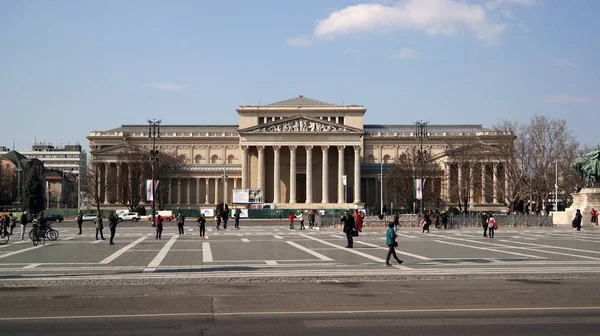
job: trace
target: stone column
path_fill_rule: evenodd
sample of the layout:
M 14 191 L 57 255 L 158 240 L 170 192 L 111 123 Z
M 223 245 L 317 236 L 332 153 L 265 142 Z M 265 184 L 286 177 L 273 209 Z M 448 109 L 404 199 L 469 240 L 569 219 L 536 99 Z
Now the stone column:
M 364 203 L 369 203 L 370 197 L 369 198 L 370 192 L 370 178 L 365 178 L 365 184 L 366 190 L 365 195 L 366 197 L 364 201 L 366 202 Z
M 219 178 L 215 178 L 215 189 L 214 200 L 214 204 L 218 204 L 219 202 Z
M 168 191 L 168 199 L 167 204 L 172 204 L 172 179 L 169 179 L 168 184 L 169 182 Z
M 234 185 L 233 186 L 234 189 L 237 189 L 238 182 L 237 184 L 238 179 L 236 178 L 234 178 L 233 181 Z
M 361 184 L 360 171 L 360 153 L 361 147 L 359 146 L 354 146 L 354 203 L 360 203 Z
M 133 189 L 132 176 L 132 169 L 131 164 L 128 164 L 127 167 L 128 172 L 127 181 L 128 191 L 126 194 L 130 196 L 128 197 L 131 197 L 132 189 Z M 144 187 L 145 185 L 145 179 L 144 182 Z M 135 186 L 138 188 L 139 188 L 139 186 Z M 144 194 L 145 192 L 145 187 L 144 189 Z M 143 198 L 145 196 L 142 196 L 142 200 Z
M 463 191 L 462 184 L 462 165 L 460 162 L 457 166 L 457 170 L 458 176 L 457 175 L 458 183 L 458 191 L 459 203 L 462 203 L 463 201 L 462 195 Z
M 306 202 L 304 203 L 313 203 L 312 196 L 312 185 L 313 181 L 312 176 L 313 178 L 312 165 L 312 152 L 313 146 L 306 146 L 306 198 Z
M 469 163 L 469 204 L 471 207 L 473 203 L 474 205 L 474 174 L 473 163 Z
M 123 196 L 121 178 L 121 167 L 120 163 L 116 163 L 116 173 L 115 194 L 115 203 L 118 204 L 122 204 L 123 202 Z
M 446 163 L 445 166 L 445 183 L 445 200 L 450 203 L 451 197 L 451 163 Z
M 264 196 L 265 190 L 265 168 L 264 163 L 265 165 L 264 151 L 265 147 L 263 146 L 257 146 L 258 152 L 258 188 L 262 190 Z
M 197 204 L 201 204 L 200 201 L 200 178 L 196 178 L 196 196 L 195 203 Z
M 328 196 L 329 191 L 328 186 L 329 186 L 328 181 L 328 152 L 329 146 L 321 146 L 322 150 L 322 203 L 329 203 Z
M 205 204 L 209 204 L 209 178 L 205 178 Z
M 497 186 L 496 186 L 498 182 L 498 165 L 497 163 L 493 163 L 492 168 L 493 168 L 492 183 L 492 201 L 495 205 L 496 204 L 498 203 L 497 192 Z
M 189 205 L 191 204 L 191 194 L 192 182 L 192 178 L 188 178 L 187 181 L 188 182 L 187 185 L 186 203 Z
M 342 177 L 345 173 L 344 172 L 344 152 L 345 146 L 341 145 L 337 146 L 338 150 L 338 203 L 344 203 L 344 186 L 342 182 Z
M 109 185 L 109 179 L 110 163 L 104 163 L 104 191 L 104 204 L 109 204 L 109 192 L 108 192 L 110 188 L 108 187 Z
M 223 178 L 222 185 L 223 193 L 224 193 L 222 198 L 223 198 L 224 203 L 228 204 L 229 203 L 228 194 L 228 178 L 225 178 L 225 175 Z
M 249 181 L 248 180 L 248 146 L 242 146 L 242 188 L 248 188 Z
M 281 146 L 273 146 L 274 154 L 274 180 L 273 178 L 274 186 L 273 203 L 280 203 L 280 182 L 281 178 L 280 169 L 280 152 Z
M 485 190 L 486 180 L 486 167 L 485 163 L 482 162 L 481 165 L 481 202 L 482 204 L 486 204 L 487 202 L 485 195 L 486 194 Z
M 181 191 L 181 178 L 178 178 L 177 185 L 178 183 L 177 198 L 177 205 L 180 205 L 181 203 L 182 192 Z
M 296 203 L 296 151 L 297 147 L 295 146 L 291 146 L 289 147 L 290 151 L 290 198 L 289 202 L 292 203 Z

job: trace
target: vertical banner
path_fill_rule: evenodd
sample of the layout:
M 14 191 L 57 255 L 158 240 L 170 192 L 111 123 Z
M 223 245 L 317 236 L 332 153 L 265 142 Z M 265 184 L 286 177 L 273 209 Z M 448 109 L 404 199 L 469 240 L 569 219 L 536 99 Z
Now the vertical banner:
M 153 201 L 153 196 L 152 184 L 152 180 L 146 180 L 146 200 L 149 201 Z M 155 192 L 158 186 L 159 182 L 160 181 L 156 180 L 154 182 L 154 188 Z
M 414 182 L 414 195 L 415 199 L 420 200 L 424 199 L 423 198 L 422 185 L 422 180 L 420 179 L 415 179 Z

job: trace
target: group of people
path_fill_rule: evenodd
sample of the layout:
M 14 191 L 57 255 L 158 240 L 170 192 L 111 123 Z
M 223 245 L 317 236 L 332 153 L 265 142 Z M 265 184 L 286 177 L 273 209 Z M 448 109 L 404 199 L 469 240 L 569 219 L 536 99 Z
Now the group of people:
M 498 226 L 494 217 L 492 213 L 486 214 L 488 213 L 482 213 L 481 220 L 483 222 L 481 222 L 483 230 L 483 237 L 495 238 L 494 237 L 494 233 L 496 232 L 494 231 L 498 229 Z
M 109 226 L 110 235 L 109 244 L 111 245 L 115 245 L 114 240 L 116 233 L 116 229 L 119 221 L 118 217 L 111 211 L 107 219 Z M 104 226 L 102 214 L 98 213 L 94 221 L 96 232 L 95 238 L 97 240 L 102 239 L 100 240 L 105 240 L 103 233 Z M 78 236 L 82 234 L 83 213 L 79 211 L 76 220 L 79 230 Z
M 28 211 L 24 211 L 19 218 L 12 213 L 6 214 L 0 217 L 0 229 L 3 235 L 12 236 L 18 219 L 21 226 L 21 241 L 25 241 L 26 228 L 28 223 L 32 222 L 40 227 L 44 229 L 47 224 L 47 222 L 43 211 L 31 217 Z

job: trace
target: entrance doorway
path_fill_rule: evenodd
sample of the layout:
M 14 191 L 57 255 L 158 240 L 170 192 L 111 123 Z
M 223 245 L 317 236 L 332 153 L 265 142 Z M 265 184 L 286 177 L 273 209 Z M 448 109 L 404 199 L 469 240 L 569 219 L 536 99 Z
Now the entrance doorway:
M 299 203 L 305 203 L 306 201 L 306 174 L 296 174 L 296 202 Z

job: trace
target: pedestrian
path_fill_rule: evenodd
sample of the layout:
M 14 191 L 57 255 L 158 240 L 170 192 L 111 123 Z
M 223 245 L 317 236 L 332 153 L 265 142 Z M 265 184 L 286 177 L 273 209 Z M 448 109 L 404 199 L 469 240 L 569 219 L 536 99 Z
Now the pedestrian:
M 219 230 L 220 230 L 220 226 L 222 213 L 220 210 L 217 210 L 216 219 L 216 229 Z
M 353 248 L 353 235 L 354 235 L 353 231 L 355 231 L 355 221 L 352 215 L 350 215 L 347 209 L 341 219 L 341 220 L 343 224 L 343 231 L 346 235 L 347 239 L 347 244 L 346 248 Z
M 0 218 L 0 224 L 3 234 L 3 236 L 9 236 L 10 234 L 8 230 L 8 229 L 10 225 L 10 218 L 7 216 L 9 215 L 5 215 Z
M 486 225 L 489 229 L 489 239 L 494 238 L 494 233 L 497 228 L 497 224 L 494 217 L 493 218 L 493 214 L 490 214 L 487 220 L 487 225 Z
M 298 215 L 296 216 L 300 222 L 300 230 L 305 230 L 304 221 L 303 213 L 302 210 L 300 210 Z
M 354 211 L 354 216 L 356 224 L 357 230 L 362 233 L 363 219 L 361 212 L 357 210 Z
M 428 210 L 425 210 L 424 215 L 424 217 L 422 223 L 422 233 L 428 233 L 430 232 L 429 229 L 431 222 L 430 214 Z
M 239 208 L 235 210 L 234 215 L 234 225 L 235 229 L 239 230 L 239 226 L 241 213 L 241 208 L 240 210 Z
M 13 216 L 13 212 L 9 213 L 10 223 L 11 223 L 10 228 L 10 233 L 11 237 L 13 235 L 13 231 L 16 225 L 16 216 Z
M 114 240 L 113 242 L 116 233 L 116 229 L 118 222 L 118 217 L 114 215 L 112 211 L 111 211 L 108 218 L 109 222 L 110 238 L 110 245 L 115 245 Z
M 314 209 L 310 209 L 308 213 L 309 229 L 313 229 L 315 222 L 315 211 Z
M 389 262 L 391 256 L 393 256 L 396 261 L 401 265 L 404 262 L 398 258 L 396 254 L 395 249 L 398 245 L 396 241 L 397 236 L 395 230 L 393 221 L 388 224 L 388 227 L 386 235 L 386 245 L 389 247 L 386 259 L 386 266 L 392 266 Z
M 21 230 L 21 241 L 24 241 L 25 239 L 26 226 L 28 222 L 28 215 L 26 210 L 21 216 L 20 218 Z
M 598 225 L 598 211 L 596 211 L 593 207 L 590 213 L 591 217 L 591 226 Z
M 439 209 L 436 209 L 434 213 L 434 224 L 437 230 L 438 229 L 439 231 L 440 219 L 440 214 Z
M 156 235 L 155 239 L 161 239 L 163 230 L 163 220 L 162 216 L 158 215 L 156 218 Z
M 582 217 L 582 215 L 579 208 L 576 211 L 575 217 L 572 222 L 574 230 L 581 231 Z
M 484 211 L 481 216 L 481 220 L 483 231 L 483 237 L 489 237 L 487 236 L 488 226 L 488 216 Z
M 103 236 L 103 222 L 101 214 L 99 213 L 94 221 L 95 222 L 96 234 L 96 240 L 98 240 L 98 234 L 100 234 L 101 239 L 104 240 L 106 239 Z M 38 222 L 39 224 L 39 220 L 38 218 Z
M 441 221 L 443 226 L 445 230 L 447 229 L 448 219 L 448 213 L 445 211 L 443 211 L 440 216 L 441 217 Z
M 295 215 L 291 212 L 290 212 L 288 217 L 290 226 L 290 230 L 294 230 L 294 221 Z
M 181 213 L 182 212 L 179 212 L 177 218 L 177 223 L 179 235 L 185 234 L 184 233 L 184 219 Z
M 206 220 L 205 215 L 206 214 L 202 213 L 197 220 L 200 232 L 200 237 L 201 239 L 205 239 L 205 228 Z
M 78 225 L 79 231 L 78 235 L 81 235 L 82 233 L 83 215 L 82 211 L 79 211 L 76 217 L 76 221 Z
M 394 232 L 397 232 L 399 227 L 399 213 L 397 210 L 394 214 L 393 219 L 393 223 L 392 221 Z
M 227 230 L 227 224 L 229 217 L 230 214 L 228 205 L 226 204 L 224 204 L 224 207 L 222 212 L 223 226 L 224 229 Z

